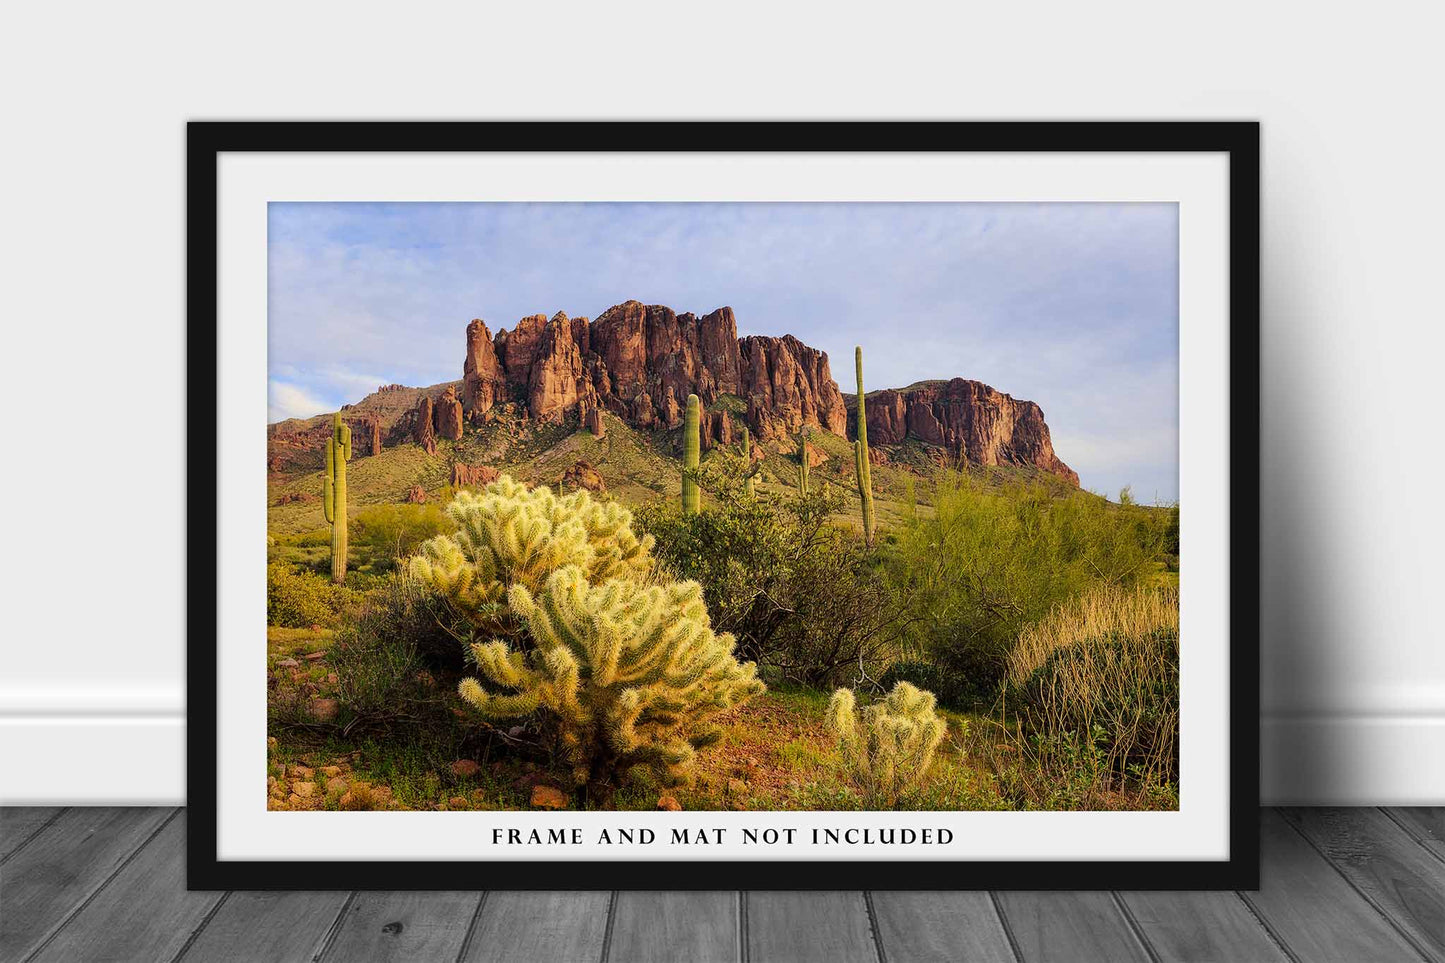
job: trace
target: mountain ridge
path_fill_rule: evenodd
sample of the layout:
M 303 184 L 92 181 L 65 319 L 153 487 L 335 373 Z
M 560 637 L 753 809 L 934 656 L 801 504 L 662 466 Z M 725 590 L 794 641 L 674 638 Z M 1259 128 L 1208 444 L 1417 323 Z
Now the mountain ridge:
M 363 457 L 384 447 L 413 442 L 435 455 L 437 439 L 460 440 L 469 427 L 482 427 L 501 414 L 542 424 L 575 424 L 601 430 L 603 410 L 635 429 L 670 431 L 681 426 L 687 395 L 696 393 L 704 403 L 703 445 L 732 444 L 745 424 L 757 442 L 788 445 L 805 428 L 846 438 L 856 431 L 855 399 L 840 392 L 826 354 L 791 335 L 738 337 L 734 310 L 726 305 L 702 316 L 633 300 L 612 306 L 596 318 L 531 315 L 493 334 L 481 318 L 466 325 L 462 379 L 419 388 L 390 384 L 341 409 Z M 978 465 L 1028 467 L 1056 475 L 1077 486 L 1078 476 L 1056 455 L 1041 408 L 981 383 L 957 377 L 868 392 L 869 443 L 886 459 L 888 447 L 915 441 Z M 287 420 L 268 425 L 268 471 L 310 470 L 324 442 L 328 415 Z

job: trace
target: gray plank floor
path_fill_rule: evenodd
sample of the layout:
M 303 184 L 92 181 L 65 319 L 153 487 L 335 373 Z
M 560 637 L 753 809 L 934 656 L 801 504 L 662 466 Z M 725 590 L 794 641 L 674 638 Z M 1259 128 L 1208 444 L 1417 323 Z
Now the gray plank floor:
M 0 808 L 0 963 L 39 961 L 247 961 L 315 963 L 404 960 L 485 963 L 899 963 L 1079 961 L 1351 961 L 1445 961 L 1445 809 L 1291 809 L 1262 811 L 1262 889 L 1245 893 L 806 892 L 444 893 L 189 893 L 184 889 L 185 812 L 172 809 L 78 808 L 63 809 Z

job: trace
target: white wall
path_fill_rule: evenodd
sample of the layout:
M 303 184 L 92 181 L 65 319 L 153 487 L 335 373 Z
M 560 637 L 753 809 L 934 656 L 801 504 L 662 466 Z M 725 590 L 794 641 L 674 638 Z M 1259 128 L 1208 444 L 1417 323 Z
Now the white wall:
M 1308 802 L 1445 802 L 1445 647 L 1438 618 L 1445 576 L 1440 420 L 1442 160 L 1440 5 L 1382 3 L 1350 12 L 1253 2 L 1174 6 L 1151 3 L 921 7 L 762 3 L 551 6 L 514 4 L 493 16 L 483 6 L 312 4 L 31 5 L 9 11 L 4 58 L 4 348 L 6 389 L 3 669 L 0 673 L 0 797 L 12 801 L 180 802 L 184 794 L 184 121 L 190 118 L 447 119 L 522 118 L 1255 118 L 1264 122 L 1263 718 L 1266 800 Z

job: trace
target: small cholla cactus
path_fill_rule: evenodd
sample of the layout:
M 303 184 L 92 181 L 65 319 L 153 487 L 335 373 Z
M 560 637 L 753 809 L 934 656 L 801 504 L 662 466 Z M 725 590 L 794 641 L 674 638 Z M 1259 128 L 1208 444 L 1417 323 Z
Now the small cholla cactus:
M 544 712 L 577 786 L 609 785 L 635 766 L 650 768 L 666 786 L 688 782 L 695 751 L 717 741 L 722 734 L 715 717 L 765 690 L 753 663 L 740 663 L 733 657 L 734 637 L 712 632 L 700 585 L 692 581 L 648 586 L 622 580 L 590 585 L 579 567 L 570 566 L 553 573 L 537 595 L 516 584 L 507 593 L 508 607 L 525 623 L 534 646 L 524 653 L 500 641 L 471 645 L 473 657 L 487 683 L 503 692 L 489 691 L 476 677 L 462 680 L 458 693 L 486 720 L 503 720 Z
M 684 450 L 683 459 L 682 503 L 683 513 L 690 515 L 697 514 L 700 508 L 700 491 L 696 477 L 700 461 L 700 399 L 694 394 L 689 394 L 685 415 L 683 445 Z
M 878 808 L 894 808 L 905 794 L 918 786 L 931 765 L 935 750 L 946 734 L 947 723 L 937 715 L 935 696 L 906 682 L 898 682 L 886 698 L 867 707 L 859 715 L 854 692 L 846 687 L 835 690 L 828 707 L 828 724 L 838 737 L 841 750 L 855 784 L 869 805 Z

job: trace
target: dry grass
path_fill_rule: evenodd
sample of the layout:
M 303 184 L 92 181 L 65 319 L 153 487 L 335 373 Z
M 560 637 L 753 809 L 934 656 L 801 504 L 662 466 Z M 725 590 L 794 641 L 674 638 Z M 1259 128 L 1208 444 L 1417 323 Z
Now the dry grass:
M 1179 628 L 1179 605 L 1177 591 L 1148 589 L 1128 589 L 1106 586 L 1057 607 L 1045 618 L 1026 627 L 1022 632 L 1008 660 L 1009 680 L 1020 687 L 1058 650 L 1069 647 L 1082 649 L 1076 666 L 1059 681 L 1075 688 L 1071 694 L 1077 694 L 1079 686 L 1087 688 L 1105 680 L 1102 670 L 1095 660 L 1096 652 L 1086 643 L 1110 637 L 1118 637 L 1131 658 L 1158 661 L 1154 647 L 1141 647 L 1141 641 L 1160 630 L 1171 630 L 1177 635 Z
M 1177 793 L 1179 702 L 1179 610 L 1177 589 L 1103 587 L 1067 602 L 1024 630 L 1008 661 L 1010 710 L 1018 718 L 1016 751 L 1033 756 L 1039 770 L 1053 784 L 1073 783 L 1085 793 L 1137 790 Z

